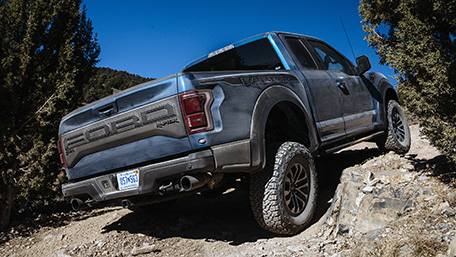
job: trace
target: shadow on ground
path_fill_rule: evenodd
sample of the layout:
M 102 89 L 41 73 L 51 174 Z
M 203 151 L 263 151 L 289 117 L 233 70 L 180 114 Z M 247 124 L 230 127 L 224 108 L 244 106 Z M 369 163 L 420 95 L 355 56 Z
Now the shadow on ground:
M 439 155 L 431 159 L 417 159 L 413 156 L 412 162 L 417 172 L 426 173 L 440 180 L 440 181 L 453 187 L 456 187 L 456 171 L 454 167 L 450 163 L 445 155 Z
M 127 231 L 131 233 L 136 233 L 163 239 L 174 237 L 179 237 L 195 239 L 204 239 L 208 241 L 225 241 L 233 245 L 237 245 L 277 236 L 261 229 L 257 224 L 250 209 L 248 191 L 239 189 L 208 200 L 200 195 L 196 195 L 174 201 L 171 205 L 154 207 L 138 212 L 133 212 L 126 215 L 119 220 L 104 227 L 103 234 L 112 231 Z M 365 150 L 352 150 L 317 158 L 316 163 L 319 174 L 319 189 L 320 195 L 317 210 L 313 223 L 319 220 L 324 214 L 329 206 L 328 202 L 333 196 L 339 182 L 340 175 L 345 168 L 361 163 L 381 153 L 376 149 L 367 149 Z
M 181 237 L 195 239 L 202 239 L 220 241 L 227 241 L 234 245 L 241 244 L 245 242 L 253 242 L 260 238 L 268 238 L 272 236 L 258 227 L 250 210 L 248 191 L 239 189 L 214 198 L 208 199 L 200 195 L 196 195 L 174 201 L 171 205 L 167 206 L 160 205 L 156 208 L 151 207 L 137 212 L 133 212 L 124 216 L 119 220 L 105 227 L 105 233 L 113 230 L 120 231 L 126 230 L 131 233 L 139 233 L 155 237 L 159 239 L 164 239 L 174 237 Z
M 1 231 L 0 232 L 0 244 L 8 241 L 16 237 L 29 237 L 43 228 L 57 228 L 68 225 L 73 221 L 78 221 L 105 214 L 112 211 L 112 208 L 103 208 L 76 211 L 72 211 L 70 203 L 63 201 L 58 201 L 47 206 L 42 206 L 34 211 L 35 212 L 27 211 L 15 215 L 7 228 Z M 103 205 L 106 207 L 110 205 Z

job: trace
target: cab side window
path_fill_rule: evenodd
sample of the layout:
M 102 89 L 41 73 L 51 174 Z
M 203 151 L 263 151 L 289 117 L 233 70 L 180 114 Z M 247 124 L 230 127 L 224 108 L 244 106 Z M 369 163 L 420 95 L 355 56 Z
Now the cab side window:
M 349 75 L 356 75 L 355 70 L 352 64 L 348 60 L 338 53 L 326 45 L 317 41 L 309 40 L 308 42 L 317 54 L 324 70 L 333 71 L 341 71 L 346 73 Z
M 286 40 L 293 54 L 296 58 L 303 68 L 316 69 L 317 69 L 317 67 L 311 56 L 300 40 L 300 39 L 292 37 L 287 37 Z

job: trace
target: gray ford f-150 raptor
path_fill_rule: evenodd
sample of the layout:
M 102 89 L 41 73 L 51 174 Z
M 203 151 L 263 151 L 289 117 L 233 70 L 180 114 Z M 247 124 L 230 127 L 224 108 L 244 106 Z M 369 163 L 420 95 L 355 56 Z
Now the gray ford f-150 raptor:
M 337 151 L 355 143 L 368 140 L 375 141 L 381 150 L 406 153 L 410 146 L 410 134 L 407 121 L 394 88 L 382 74 L 368 71 L 372 66 L 366 56 L 358 57 L 356 67 L 343 55 L 319 39 L 291 33 L 270 32 L 246 39 L 215 51 L 187 65 L 181 73 L 138 85 L 82 107 L 65 116 L 60 123 L 59 136 L 59 148 L 69 182 L 62 186 L 63 195 L 71 198 L 74 209 L 114 200 L 129 208 L 166 201 L 193 193 L 219 189 L 231 181 L 241 179 L 250 183 L 250 198 L 253 213 L 260 226 L 274 233 L 295 234 L 308 226 L 315 209 L 317 194 L 317 171 L 313 162 L 316 156 Z

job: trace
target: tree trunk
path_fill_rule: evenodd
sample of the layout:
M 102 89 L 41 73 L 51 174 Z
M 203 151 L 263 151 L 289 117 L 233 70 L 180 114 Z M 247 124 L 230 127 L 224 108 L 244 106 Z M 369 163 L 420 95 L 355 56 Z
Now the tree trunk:
M 11 212 L 13 205 L 14 200 L 16 193 L 16 187 L 13 185 L 7 185 L 6 188 L 5 196 L 6 196 L 4 201 L 0 202 L 0 229 L 4 229 L 9 225 L 10 221 Z

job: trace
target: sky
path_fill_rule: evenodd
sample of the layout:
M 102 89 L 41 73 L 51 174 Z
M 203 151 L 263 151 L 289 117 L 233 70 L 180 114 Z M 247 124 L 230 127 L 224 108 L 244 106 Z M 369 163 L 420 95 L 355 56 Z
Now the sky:
M 359 2 L 355 0 L 320 0 L 316 1 L 304 0 L 251 0 L 208 1 L 154 0 L 84 0 L 83 4 L 87 5 L 87 16 L 91 20 L 101 48 L 99 67 L 107 67 L 151 78 L 160 78 L 180 72 L 185 65 L 200 57 L 230 44 L 251 36 L 270 31 L 282 31 L 307 35 L 319 38 L 331 45 L 355 63 L 350 47 L 339 17 L 342 19 L 356 56 L 367 55 L 372 63 L 372 70 L 382 72 L 395 86 L 394 73 L 389 67 L 380 64 L 375 52 L 364 39 L 366 35 L 363 30 L 358 10 Z

